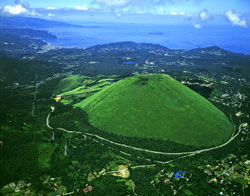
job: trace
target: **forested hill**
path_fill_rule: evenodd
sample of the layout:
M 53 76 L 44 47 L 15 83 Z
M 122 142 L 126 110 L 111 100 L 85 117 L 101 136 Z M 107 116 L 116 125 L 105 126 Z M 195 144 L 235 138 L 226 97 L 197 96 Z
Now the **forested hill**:
M 6 17 L 0 16 L 0 27 L 3 28 L 23 28 L 40 29 L 44 29 L 58 27 L 63 27 L 65 28 L 70 27 L 81 28 L 85 28 L 86 26 L 71 24 L 63 22 L 50 20 L 43 19 L 39 18 L 23 17 L 22 16 Z M 98 26 L 92 26 L 90 27 L 97 28 L 98 28 Z
M 0 32 L 1 34 L 5 34 L 17 36 L 30 38 L 37 39 L 54 39 L 58 38 L 56 36 L 52 34 L 47 31 L 43 30 L 24 29 L 10 28 L 1 28 Z
M 0 56 L 3 57 L 21 57 L 25 55 L 34 54 L 40 50 L 43 49 L 41 48 L 47 44 L 47 43 L 43 41 L 29 38 L 23 37 L 18 36 L 9 34 L 1 33 L 0 31 Z
M 42 61 L 28 60 L 18 60 L 11 58 L 0 58 L 0 86 L 5 85 L 12 85 L 13 83 L 26 84 L 31 84 L 33 80 L 34 82 L 36 73 L 39 75 L 39 79 L 40 81 L 52 76 L 57 73 L 62 72 L 63 66 L 55 63 L 51 63 Z
M 41 29 L 57 27 L 80 27 L 82 26 L 70 24 L 62 22 L 49 20 L 42 19 L 38 18 L 24 17 L 19 16 L 11 17 L 2 17 L 4 16 L 0 17 L 0 27 L 3 28 L 3 27 L 8 28 L 24 28 Z
M 115 52 L 124 51 L 122 52 L 133 51 L 139 51 L 137 50 L 144 51 L 152 51 L 163 53 L 167 52 L 172 51 L 166 47 L 158 44 L 142 43 L 137 43 L 129 41 L 125 42 L 119 42 L 107 44 L 94 46 L 87 48 L 86 51 L 105 52 L 107 52 L 106 53 L 110 51 Z
M 198 70 L 218 72 L 232 72 L 246 74 L 250 74 L 250 55 L 239 54 L 230 52 L 216 46 L 186 50 L 173 50 L 160 45 L 147 43 L 121 42 L 113 43 L 89 47 L 85 49 L 83 48 L 66 48 L 51 50 L 45 53 L 37 55 L 37 59 L 46 59 L 54 62 L 58 62 L 72 66 L 72 70 L 77 74 L 119 74 L 123 73 L 130 74 L 135 71 L 141 72 L 143 70 L 150 72 L 161 72 L 165 70 L 187 70 L 191 71 Z

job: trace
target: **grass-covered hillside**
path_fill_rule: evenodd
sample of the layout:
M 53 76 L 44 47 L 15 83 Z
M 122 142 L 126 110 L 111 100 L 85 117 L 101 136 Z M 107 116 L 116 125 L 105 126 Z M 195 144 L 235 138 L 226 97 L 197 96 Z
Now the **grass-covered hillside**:
M 62 99 L 61 103 L 66 104 L 73 104 L 78 102 L 84 98 L 88 97 L 104 88 L 114 82 L 115 78 L 104 78 L 106 79 L 98 78 L 98 79 L 80 75 L 69 75 L 68 77 L 64 78 L 60 81 L 56 87 L 56 90 L 53 92 L 57 95 L 62 97 Z
M 87 112 L 91 124 L 98 128 L 111 133 L 115 133 L 124 136 L 148 138 L 167 140 L 182 144 L 191 145 L 198 147 L 212 146 L 220 144 L 228 140 L 232 133 L 233 127 L 226 116 L 210 102 L 201 96 L 169 76 L 152 74 L 147 76 L 139 76 L 126 78 L 104 89 L 75 105 L 81 108 Z
M 60 81 L 57 85 L 54 92 L 59 93 L 71 90 L 75 88 L 81 84 L 85 77 L 86 76 L 76 75 L 70 75 Z

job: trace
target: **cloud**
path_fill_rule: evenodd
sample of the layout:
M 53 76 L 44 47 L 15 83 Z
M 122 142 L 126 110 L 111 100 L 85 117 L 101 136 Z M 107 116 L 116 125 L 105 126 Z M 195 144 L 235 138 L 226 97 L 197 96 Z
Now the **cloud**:
M 8 5 L 6 6 L 2 9 L 3 14 L 16 15 L 28 15 L 29 13 L 29 11 L 21 5 L 12 6 Z
M 179 12 L 179 15 L 185 15 L 185 13 L 183 12 Z
M 75 9 L 78 10 L 87 11 L 89 9 L 85 6 L 75 6 Z
M 110 7 L 124 7 L 133 2 L 133 0 L 94 0 L 94 2 L 100 5 Z
M 208 10 L 204 9 L 199 13 L 200 20 L 204 22 L 207 22 L 210 18 L 210 14 L 209 16 Z
M 199 29 L 203 28 L 202 27 L 200 24 L 196 23 L 193 24 L 194 28 Z
M 226 17 L 228 21 L 232 23 L 232 25 L 244 27 L 247 27 L 247 23 L 246 20 L 241 18 L 240 16 L 241 15 L 237 13 L 233 10 L 227 10 L 225 14 Z
M 171 12 L 170 15 L 179 15 L 175 12 Z
M 44 9 L 48 10 L 57 10 L 59 8 L 53 7 L 48 7 Z
M 55 14 L 49 13 L 48 12 L 48 16 L 51 17 L 55 16 Z
M 34 16 L 41 16 L 43 14 L 38 13 L 34 10 L 32 10 L 29 14 L 29 15 Z
M 15 4 L 17 5 L 21 5 L 23 7 L 27 9 L 30 7 L 29 3 L 23 0 L 15 0 Z
M 2 8 L 0 8 L 0 15 L 7 16 L 26 15 L 25 16 L 29 15 L 32 16 L 42 15 L 38 13 L 37 13 L 35 9 L 31 9 L 29 3 L 23 0 L 15 0 L 15 6 L 7 5 Z
M 135 13 L 139 14 L 144 14 L 144 12 L 142 11 L 139 11 Z
M 92 3 L 95 4 L 100 5 L 101 7 L 105 6 L 103 7 L 119 8 L 117 7 L 121 8 L 131 6 L 131 8 L 140 8 L 144 7 L 147 8 L 151 8 L 155 6 L 164 6 L 167 4 L 180 4 L 184 2 L 191 1 L 196 2 L 194 3 L 199 3 L 204 0 L 92 0 Z

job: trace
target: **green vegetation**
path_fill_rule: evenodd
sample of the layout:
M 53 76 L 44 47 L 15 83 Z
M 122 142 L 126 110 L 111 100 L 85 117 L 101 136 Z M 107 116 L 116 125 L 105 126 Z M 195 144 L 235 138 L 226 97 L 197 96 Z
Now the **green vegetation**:
M 53 100 L 49 99 L 52 93 L 52 88 L 57 84 L 58 80 L 57 80 L 50 81 L 40 85 L 37 97 L 35 117 L 31 117 L 31 104 L 33 100 L 33 96 L 34 88 L 0 88 L 2 95 L 0 105 L 1 110 L 0 119 L 0 140 L 3 141 L 3 146 L 0 145 L 0 187 L 12 182 L 16 182 L 21 179 L 24 179 L 32 183 L 37 189 L 41 188 L 40 181 L 40 177 L 45 173 L 49 171 L 51 157 L 53 156 L 54 150 L 57 144 L 47 142 L 51 136 L 51 133 L 46 130 L 44 123 L 49 110 L 48 106 Z
M 87 112 L 91 124 L 100 129 L 108 132 L 124 136 L 158 139 L 167 141 L 169 140 L 177 143 L 199 147 L 206 147 L 220 144 L 226 141 L 231 136 L 233 127 L 223 112 L 222 112 L 207 100 L 167 75 L 159 75 L 154 74 L 146 76 L 139 76 L 126 78 L 110 86 L 88 98 L 74 105 L 81 108 Z
M 50 169 L 51 163 L 51 157 L 53 154 L 56 147 L 56 146 L 50 143 L 42 143 L 41 145 L 40 143 L 38 150 L 39 154 L 38 161 L 39 168 L 43 170 L 48 169 Z
M 107 81 L 108 82 L 104 82 L 103 80 L 103 82 L 96 84 L 88 88 L 86 88 L 86 85 L 81 86 L 74 89 L 61 94 L 61 96 L 73 95 L 83 93 L 81 94 L 85 93 L 89 93 L 101 90 L 103 86 L 109 85 L 111 83 Z
M 186 189 L 182 191 L 184 192 L 184 193 L 189 196 L 190 196 L 194 194 L 189 190 Z
M 76 75 L 70 75 L 60 81 L 57 85 L 55 89 L 55 93 L 58 93 L 68 91 L 73 89 L 79 86 L 82 82 L 86 76 Z
M 51 77 L 55 74 L 61 72 L 64 67 L 64 66 L 60 65 L 56 63 L 51 63 L 43 61 L 33 60 L 17 60 L 13 58 L 4 58 L 0 57 L 0 85 L 13 85 L 13 83 L 19 83 L 19 85 L 27 84 L 32 85 L 36 78 L 36 74 L 38 73 L 38 80 L 41 81 L 45 79 L 46 78 Z
M 71 75 L 66 78 L 62 79 L 58 84 L 56 88 L 55 93 L 60 93 L 59 95 L 63 97 L 61 103 L 65 104 L 65 105 L 77 103 L 78 102 L 84 98 L 88 97 L 97 92 L 101 90 L 112 83 L 114 79 L 108 78 L 100 79 L 77 75 Z
M 40 141 L 39 138 L 40 135 L 31 133 L 25 133 L 18 131 L 13 131 L 7 130 L 9 131 L 1 131 L 0 133 L 1 135 L 0 140 L 4 141 L 4 145 L 0 147 L 0 153 L 1 157 L 0 164 L 1 165 L 0 170 L 1 177 L 0 180 L 0 187 L 8 183 L 24 178 L 39 178 L 41 172 L 39 168 L 37 163 L 38 155 L 38 146 Z
M 136 151 L 113 145 L 99 140 L 103 145 L 93 140 L 98 138 L 84 137 L 80 134 L 66 133 L 60 130 L 51 130 L 46 127 L 46 119 L 52 105 L 56 108 L 50 118 L 50 125 L 55 128 L 62 127 L 69 130 L 93 133 L 115 141 L 137 147 L 141 147 L 158 151 L 168 151 L 172 152 L 185 151 L 191 151 L 199 148 L 184 145 L 165 140 L 124 136 L 94 128 L 88 122 L 88 115 L 80 108 L 76 108 L 71 105 L 63 105 L 61 102 L 57 103 L 50 98 L 60 78 L 41 84 L 38 89 L 35 117 L 31 117 L 31 106 L 33 99 L 34 88 L 0 88 L 2 95 L 0 104 L 2 112 L 0 114 L 0 140 L 4 142 L 2 147 L 0 144 L 0 153 L 1 157 L 0 164 L 0 195 L 62 195 L 74 191 L 74 195 L 84 195 L 83 190 L 88 184 L 94 188 L 87 195 L 139 195 L 173 195 L 177 189 L 177 195 L 216 195 L 224 188 L 224 195 L 236 193 L 243 196 L 243 188 L 248 182 L 249 165 L 244 164 L 249 158 L 250 142 L 241 142 L 241 136 L 223 148 L 180 159 L 176 156 L 165 156 Z M 106 168 L 106 172 L 115 171 L 119 165 L 127 165 L 131 176 L 127 179 L 113 176 L 110 172 L 100 176 L 99 172 Z M 187 171 L 186 177 L 177 180 L 173 177 L 167 175 L 174 171 Z M 97 78 L 91 78 L 92 83 L 86 84 L 85 90 L 108 80 Z M 248 115 L 249 107 L 247 98 L 240 109 Z M 224 173 L 222 184 L 217 177 L 218 182 L 208 183 L 213 178 Z M 226 171 L 233 167 L 235 171 L 228 176 L 222 171 L 221 167 Z M 218 103 L 218 107 L 223 111 L 229 111 L 228 107 Z M 171 164 L 160 164 L 154 161 L 166 161 L 174 159 Z M 155 166 L 140 168 L 133 167 L 146 164 L 156 164 Z M 150 82 L 143 80 L 137 83 L 144 87 Z M 241 92 L 249 96 L 249 85 Z M 241 122 L 249 122 L 249 117 L 241 118 Z M 235 159 L 227 158 L 229 153 L 235 154 Z M 89 174 L 94 175 L 94 181 L 88 181 Z M 245 195 L 249 195 L 249 186 L 245 191 Z M 208 168 L 212 175 L 204 173 Z M 65 144 L 67 148 L 67 156 L 65 156 Z M 129 157 L 121 152 L 132 154 Z M 236 116 L 233 122 L 238 122 Z M 54 139 L 51 138 L 54 131 Z M 226 86 L 231 87 L 231 83 Z M 77 95 L 72 95 L 73 99 Z M 12 188 L 14 182 L 16 186 Z

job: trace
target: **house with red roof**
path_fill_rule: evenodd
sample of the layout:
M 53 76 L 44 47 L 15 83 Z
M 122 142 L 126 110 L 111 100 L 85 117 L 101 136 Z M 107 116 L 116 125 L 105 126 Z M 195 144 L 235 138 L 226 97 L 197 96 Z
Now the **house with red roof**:
M 83 192 L 86 194 L 92 190 L 94 188 L 91 186 L 89 186 L 85 188 L 84 187 Z

